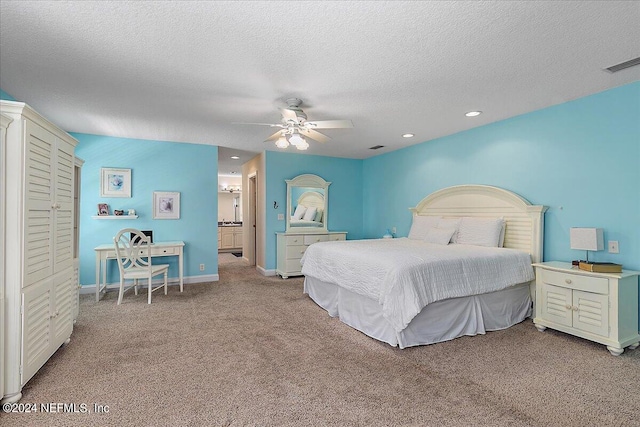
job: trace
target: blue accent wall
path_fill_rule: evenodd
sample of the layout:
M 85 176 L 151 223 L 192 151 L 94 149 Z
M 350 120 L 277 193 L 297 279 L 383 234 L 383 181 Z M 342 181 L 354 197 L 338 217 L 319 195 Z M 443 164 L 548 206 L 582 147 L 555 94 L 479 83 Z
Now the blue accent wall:
M 302 174 L 315 174 L 330 182 L 328 203 L 329 215 L 327 226 L 330 231 L 348 231 L 347 239 L 359 239 L 363 237 L 362 208 L 362 191 L 363 187 L 362 176 L 362 160 L 300 154 L 291 152 L 266 151 L 266 226 L 265 251 L 265 269 L 276 269 L 276 232 L 284 232 L 286 227 L 286 221 L 277 219 L 279 213 L 286 215 L 286 179 L 291 179 Z M 274 201 L 278 203 L 278 208 L 274 209 Z
M 154 241 L 185 241 L 184 277 L 218 274 L 217 229 L 217 190 L 218 150 L 216 146 L 143 140 L 74 133 L 74 137 L 79 140 L 75 155 L 85 161 L 82 169 L 80 221 L 80 284 L 95 284 L 95 264 L 94 247 L 112 242 L 112 238 L 120 229 L 129 227 L 154 231 Z M 103 167 L 132 169 L 132 198 L 100 198 L 100 175 Z M 153 191 L 180 191 L 180 220 L 153 219 Z M 109 203 L 111 213 L 116 209 L 135 209 L 140 218 L 134 220 L 92 220 L 91 215 L 96 215 L 98 203 Z M 178 277 L 177 257 L 155 258 L 170 265 L 169 277 Z M 108 283 L 119 281 L 116 263 L 109 261 Z M 205 271 L 199 271 L 199 264 L 205 264 Z
M 9 94 L 4 91 L 5 90 L 0 89 L 0 99 L 4 100 L 13 101 L 17 101 L 16 99 Z
M 640 81 L 583 98 L 364 160 L 363 171 L 364 235 L 368 237 L 378 236 L 381 230 L 396 226 L 398 236 L 407 236 L 411 222 L 411 213 L 407 208 L 414 206 L 423 198 L 434 191 L 448 186 L 464 184 L 481 184 L 498 186 L 513 191 L 533 203 L 549 206 L 545 219 L 544 259 L 566 261 L 585 257 L 585 252 L 570 250 L 569 231 L 570 227 L 600 227 L 604 229 L 605 251 L 591 253 L 590 260 L 621 263 L 626 269 L 640 270 Z M 607 240 L 618 240 L 620 254 L 609 254 L 606 250 Z

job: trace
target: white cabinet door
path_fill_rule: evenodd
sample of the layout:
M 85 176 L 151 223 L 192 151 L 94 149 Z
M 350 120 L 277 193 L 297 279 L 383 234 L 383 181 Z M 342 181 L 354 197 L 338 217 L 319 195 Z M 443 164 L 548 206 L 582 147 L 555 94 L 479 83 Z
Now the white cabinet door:
M 55 352 L 56 349 L 65 342 L 72 332 L 73 326 L 73 277 L 72 270 L 68 270 L 68 272 L 55 277 L 53 284 L 54 288 L 54 292 L 52 300 L 51 314 L 52 332 L 52 346 L 51 353 Z
M 224 249 L 228 249 L 233 248 L 233 233 L 231 233 L 227 231 L 224 231 L 221 237 L 221 248 Z
M 242 228 L 238 227 L 234 230 L 233 248 L 242 248 L 243 244 L 242 240 L 243 240 Z
M 55 155 L 56 136 L 33 122 L 26 120 L 25 151 L 26 158 L 25 173 L 25 216 L 24 239 L 25 245 L 24 252 L 29 255 L 24 258 L 24 278 L 23 287 L 28 286 L 53 274 L 53 230 L 54 178 L 54 170 L 53 159 Z
M 572 325 L 573 314 L 572 307 L 572 289 L 564 288 L 545 283 L 542 287 L 542 316 L 543 318 L 559 324 L 571 327 Z
M 573 327 L 584 331 L 593 333 L 605 337 L 609 337 L 609 324 L 608 295 L 591 293 L 573 290 Z
M 51 280 L 45 280 L 26 289 L 23 295 L 23 319 L 22 331 L 23 347 L 21 364 L 23 368 L 21 379 L 21 385 L 25 384 L 49 358 L 51 354 L 51 344 L 52 340 L 50 319 L 51 315 L 51 303 L 52 293 Z
M 72 266 L 73 260 L 74 216 L 74 149 L 73 145 L 63 140 L 57 139 L 55 165 L 55 183 L 54 236 L 55 240 L 54 255 L 54 274 L 67 268 Z

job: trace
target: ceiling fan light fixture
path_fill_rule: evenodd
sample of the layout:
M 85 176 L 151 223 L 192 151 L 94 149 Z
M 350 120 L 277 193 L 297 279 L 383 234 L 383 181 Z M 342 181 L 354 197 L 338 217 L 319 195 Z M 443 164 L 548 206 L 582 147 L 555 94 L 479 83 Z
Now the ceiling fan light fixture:
M 289 143 L 290 143 L 295 146 L 297 146 L 301 144 L 307 144 L 307 148 L 308 147 L 308 143 L 297 133 L 295 133 L 289 137 Z
M 296 146 L 297 149 L 300 150 L 307 150 L 309 146 L 308 142 L 307 142 L 303 139 L 302 138 L 302 142 L 298 143 Z
M 284 136 L 281 136 L 275 143 L 276 147 L 283 149 L 286 149 L 289 145 L 289 143 Z

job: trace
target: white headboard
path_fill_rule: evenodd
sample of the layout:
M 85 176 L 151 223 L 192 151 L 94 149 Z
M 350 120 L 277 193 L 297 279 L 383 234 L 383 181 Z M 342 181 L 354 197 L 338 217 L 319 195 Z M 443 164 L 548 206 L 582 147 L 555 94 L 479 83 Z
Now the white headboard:
M 302 205 L 308 208 L 311 207 L 315 207 L 318 209 L 324 209 L 325 205 L 324 199 L 323 195 L 317 192 L 313 191 L 306 191 L 300 195 L 297 201 L 298 205 Z M 324 211 L 323 216 L 324 218 Z
M 530 253 L 533 262 L 541 262 L 543 258 L 544 213 L 548 207 L 539 205 L 531 205 L 528 201 L 516 194 L 507 190 L 496 187 L 480 185 L 461 185 L 441 189 L 431 194 L 418 203 L 416 207 L 409 209 L 416 215 L 455 217 L 469 216 L 474 217 L 503 217 L 506 222 L 504 247 L 521 250 Z

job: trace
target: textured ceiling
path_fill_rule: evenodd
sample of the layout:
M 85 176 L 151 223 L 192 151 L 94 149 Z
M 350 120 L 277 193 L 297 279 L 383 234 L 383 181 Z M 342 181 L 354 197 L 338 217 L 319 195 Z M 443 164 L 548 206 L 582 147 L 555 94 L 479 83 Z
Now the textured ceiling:
M 229 148 L 221 152 L 221 173 L 236 169 L 254 153 L 277 148 L 262 141 L 275 131 L 269 127 L 238 125 L 232 122 L 278 122 L 285 98 L 299 97 L 310 120 L 351 119 L 355 128 L 323 131 L 333 139 L 324 145 L 313 141 L 307 153 L 341 157 L 364 158 L 528 112 L 639 80 L 640 66 L 612 74 L 602 69 L 640 56 L 640 3 L 636 1 L 420 2 L 395 1 L 323 2 L 258 1 L 210 2 L 10 1 L 0 0 L 0 88 L 26 102 L 67 131 L 146 139 L 211 144 Z M 225 157 L 240 149 L 241 159 L 229 164 Z M 481 110 L 485 113 L 473 119 L 463 116 L 468 110 Z M 412 139 L 401 138 L 406 131 L 417 135 Z M 374 151 L 367 148 L 379 144 L 387 147 Z

